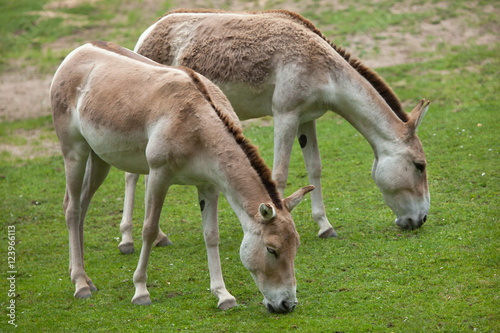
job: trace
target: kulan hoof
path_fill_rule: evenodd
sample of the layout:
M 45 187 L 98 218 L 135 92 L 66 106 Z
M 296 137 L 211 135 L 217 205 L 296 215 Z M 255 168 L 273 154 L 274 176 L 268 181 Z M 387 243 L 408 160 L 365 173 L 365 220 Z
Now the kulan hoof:
M 86 286 L 87 287 L 83 287 L 76 291 L 75 292 L 74 296 L 75 298 L 84 299 L 88 298 L 92 296 L 92 293 L 90 287 Z
M 149 295 L 142 295 L 144 296 L 135 297 L 135 295 L 133 299 L 132 298 L 132 303 L 138 305 L 151 305 L 152 303 L 152 302 Z
M 169 246 L 173 244 L 168 238 L 166 235 L 164 238 L 163 236 L 160 240 L 156 240 L 155 242 L 155 246 L 160 247 L 164 247 Z
M 93 281 L 88 280 L 90 281 L 87 281 L 87 283 L 89 286 L 91 292 L 97 291 L 98 290 L 92 282 Z
M 330 228 L 325 231 L 319 233 L 318 236 L 321 238 L 331 238 L 336 237 L 338 236 L 336 231 L 332 228 Z
M 132 243 L 127 243 L 123 244 L 119 244 L 118 248 L 122 254 L 130 254 L 134 253 L 134 244 Z
M 221 300 L 218 305 L 218 308 L 221 310 L 227 310 L 236 306 L 237 306 L 237 303 L 235 298 L 230 299 L 222 300 Z

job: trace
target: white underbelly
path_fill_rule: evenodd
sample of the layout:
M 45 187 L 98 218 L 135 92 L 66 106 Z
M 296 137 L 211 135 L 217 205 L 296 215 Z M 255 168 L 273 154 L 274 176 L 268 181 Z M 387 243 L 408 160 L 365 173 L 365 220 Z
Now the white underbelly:
M 82 125 L 81 132 L 93 151 L 104 161 L 112 166 L 125 171 L 133 173 L 145 174 L 149 174 L 149 167 L 146 158 L 145 153 L 148 140 L 144 132 L 128 133 L 121 133 L 109 130 Z
M 274 116 L 272 107 L 273 103 L 273 97 L 275 85 L 273 84 L 266 84 L 262 85 L 257 88 L 250 85 L 239 83 L 216 83 L 224 93 L 230 102 L 235 112 L 240 120 L 244 120 L 263 117 L 266 116 Z M 312 102 L 311 105 L 304 107 L 301 111 L 299 121 L 301 123 L 308 122 L 319 118 L 327 112 L 327 108 L 323 107 L 319 107 Z
M 239 83 L 216 83 L 224 93 L 230 102 L 239 119 L 243 120 L 263 117 L 268 115 L 272 116 L 272 99 L 274 91 L 274 84 L 266 84 L 257 88 L 250 85 Z

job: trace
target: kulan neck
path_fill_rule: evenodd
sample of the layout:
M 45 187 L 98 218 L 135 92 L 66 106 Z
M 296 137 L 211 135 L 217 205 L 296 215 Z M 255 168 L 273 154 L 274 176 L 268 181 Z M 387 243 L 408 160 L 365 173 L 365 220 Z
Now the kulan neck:
M 216 164 L 218 169 L 214 174 L 214 181 L 219 187 L 241 222 L 244 232 L 253 226 L 251 226 L 253 218 L 258 212 L 258 208 L 261 203 L 272 203 L 272 200 L 257 172 L 251 165 L 245 154 L 238 148 L 241 151 L 237 153 L 232 152 L 218 155 L 219 158 L 225 155 L 228 158 L 224 158 Z
M 376 156 L 400 141 L 404 124 L 390 108 L 383 98 L 380 95 L 366 80 L 356 73 L 355 80 L 343 78 L 336 86 L 336 93 L 332 108 L 338 114 L 345 119 L 363 135 L 370 144 Z

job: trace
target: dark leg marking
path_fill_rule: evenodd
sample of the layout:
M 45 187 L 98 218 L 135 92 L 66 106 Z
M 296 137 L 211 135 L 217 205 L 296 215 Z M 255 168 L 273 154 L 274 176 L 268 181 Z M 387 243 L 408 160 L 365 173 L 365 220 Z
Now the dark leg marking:
M 201 200 L 200 203 L 200 207 L 201 211 L 203 211 L 205 207 L 205 200 Z
M 301 135 L 298 140 L 299 140 L 300 147 L 303 149 L 307 144 L 307 139 L 306 135 Z

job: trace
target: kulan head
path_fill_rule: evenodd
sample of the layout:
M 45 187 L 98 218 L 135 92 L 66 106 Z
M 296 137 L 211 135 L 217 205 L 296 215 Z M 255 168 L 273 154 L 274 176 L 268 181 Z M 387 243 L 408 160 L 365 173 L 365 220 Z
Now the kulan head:
M 372 177 L 382 193 L 386 203 L 396 215 L 395 224 L 404 229 L 411 229 L 418 228 L 426 222 L 430 205 L 430 199 L 426 173 L 427 165 L 422 145 L 416 133 L 417 129 L 429 107 L 429 103 L 422 99 L 409 115 L 410 119 L 403 125 L 401 139 L 388 149 L 382 152 L 377 152 L 372 170 Z
M 297 232 L 290 212 L 299 204 L 307 193 L 314 189 L 314 186 L 308 186 L 299 190 L 288 197 L 282 200 L 282 208 L 277 208 L 271 203 L 261 203 L 254 217 L 251 229 L 245 231 L 244 237 L 240 249 L 240 255 L 243 265 L 248 269 L 264 297 L 263 304 L 272 313 L 287 313 L 293 311 L 298 302 L 296 296 L 296 283 L 294 265 L 295 258 L 300 242 L 300 238 Z

